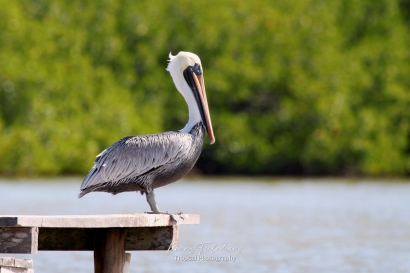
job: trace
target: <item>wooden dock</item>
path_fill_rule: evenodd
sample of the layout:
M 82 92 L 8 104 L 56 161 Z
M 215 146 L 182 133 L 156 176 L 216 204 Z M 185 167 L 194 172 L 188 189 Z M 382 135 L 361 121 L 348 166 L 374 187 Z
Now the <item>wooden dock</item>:
M 39 251 L 94 251 L 94 272 L 103 273 L 125 273 L 129 271 L 130 254 L 124 251 L 151 250 L 168 250 L 177 244 L 178 240 L 179 225 L 199 224 L 200 216 L 195 214 L 184 214 L 173 216 L 165 214 L 123 214 L 119 215 L 82 215 L 40 216 L 10 215 L 0 216 L 0 253 L 33 254 Z

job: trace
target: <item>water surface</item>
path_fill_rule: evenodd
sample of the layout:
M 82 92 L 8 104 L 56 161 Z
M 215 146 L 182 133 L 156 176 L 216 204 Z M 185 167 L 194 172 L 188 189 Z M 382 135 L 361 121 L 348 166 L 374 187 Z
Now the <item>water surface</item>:
M 336 179 L 234 179 L 211 178 L 181 181 L 156 190 L 156 200 L 161 210 L 201 214 L 201 224 L 194 226 L 181 226 L 179 244 L 181 250 L 168 253 L 164 251 L 152 252 L 144 251 L 132 252 L 131 272 L 313 272 L 397 272 L 402 273 L 410 271 L 410 181 L 369 181 Z M 81 178 L 18 180 L 0 180 L 0 215 L 20 214 L 35 215 L 141 213 L 149 209 L 144 196 L 134 193 L 125 193 L 115 196 L 105 193 L 92 193 L 81 199 L 77 199 Z M 35 272 L 93 272 L 93 252 L 40 252 L 33 255 L 0 255 L 34 259 Z M 176 261 L 176 259 L 188 259 L 199 254 L 198 247 L 193 254 L 181 249 L 201 246 L 217 246 L 212 250 L 203 249 L 202 258 L 225 259 L 229 261 Z

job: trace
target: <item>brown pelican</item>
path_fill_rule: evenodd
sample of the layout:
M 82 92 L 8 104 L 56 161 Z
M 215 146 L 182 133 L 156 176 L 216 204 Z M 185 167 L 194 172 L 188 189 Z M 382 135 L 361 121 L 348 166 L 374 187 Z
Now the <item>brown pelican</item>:
M 144 193 L 152 211 L 156 213 L 160 213 L 154 197 L 154 189 L 179 180 L 191 170 L 199 157 L 202 149 L 205 128 L 207 130 L 211 143 L 215 142 L 207 101 L 201 61 L 197 55 L 187 52 L 180 52 L 175 56 L 169 55 L 170 59 L 167 69 L 170 73 L 176 87 L 185 99 L 189 110 L 189 120 L 185 127 L 181 130 L 141 136 L 128 136 L 118 141 L 97 155 L 93 166 L 81 185 L 79 197 L 95 191 L 109 192 L 115 195 L 122 192 L 133 191 Z

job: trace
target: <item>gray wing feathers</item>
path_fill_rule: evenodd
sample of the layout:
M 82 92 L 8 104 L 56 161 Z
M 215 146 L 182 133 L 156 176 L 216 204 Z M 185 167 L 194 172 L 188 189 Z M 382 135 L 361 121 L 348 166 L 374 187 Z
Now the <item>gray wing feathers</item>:
M 81 191 L 91 186 L 109 182 L 117 182 L 124 179 L 136 177 L 148 171 L 179 159 L 189 147 L 192 141 L 192 137 L 189 133 L 175 132 L 161 133 L 163 134 L 130 137 L 123 138 L 102 152 L 96 157 L 95 164 L 84 180 L 81 186 Z

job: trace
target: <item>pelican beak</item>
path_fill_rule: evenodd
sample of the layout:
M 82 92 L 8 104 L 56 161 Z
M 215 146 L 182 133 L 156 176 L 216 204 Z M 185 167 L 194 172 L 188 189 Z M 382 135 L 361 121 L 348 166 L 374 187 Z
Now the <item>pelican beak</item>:
M 191 88 L 193 92 L 199 108 L 201 115 L 203 121 L 207 130 L 210 140 L 210 144 L 215 143 L 215 137 L 213 131 L 206 95 L 204 79 L 202 71 L 198 63 L 193 66 L 189 66 L 184 72 L 184 77 Z
M 215 143 L 215 137 L 213 131 L 210 114 L 209 111 L 206 94 L 204 80 L 203 74 L 197 76 L 194 71 L 193 73 L 192 71 L 192 76 L 196 85 L 200 99 L 202 105 L 201 114 L 202 118 L 205 123 L 206 128 L 211 142 L 209 143 L 211 144 Z

